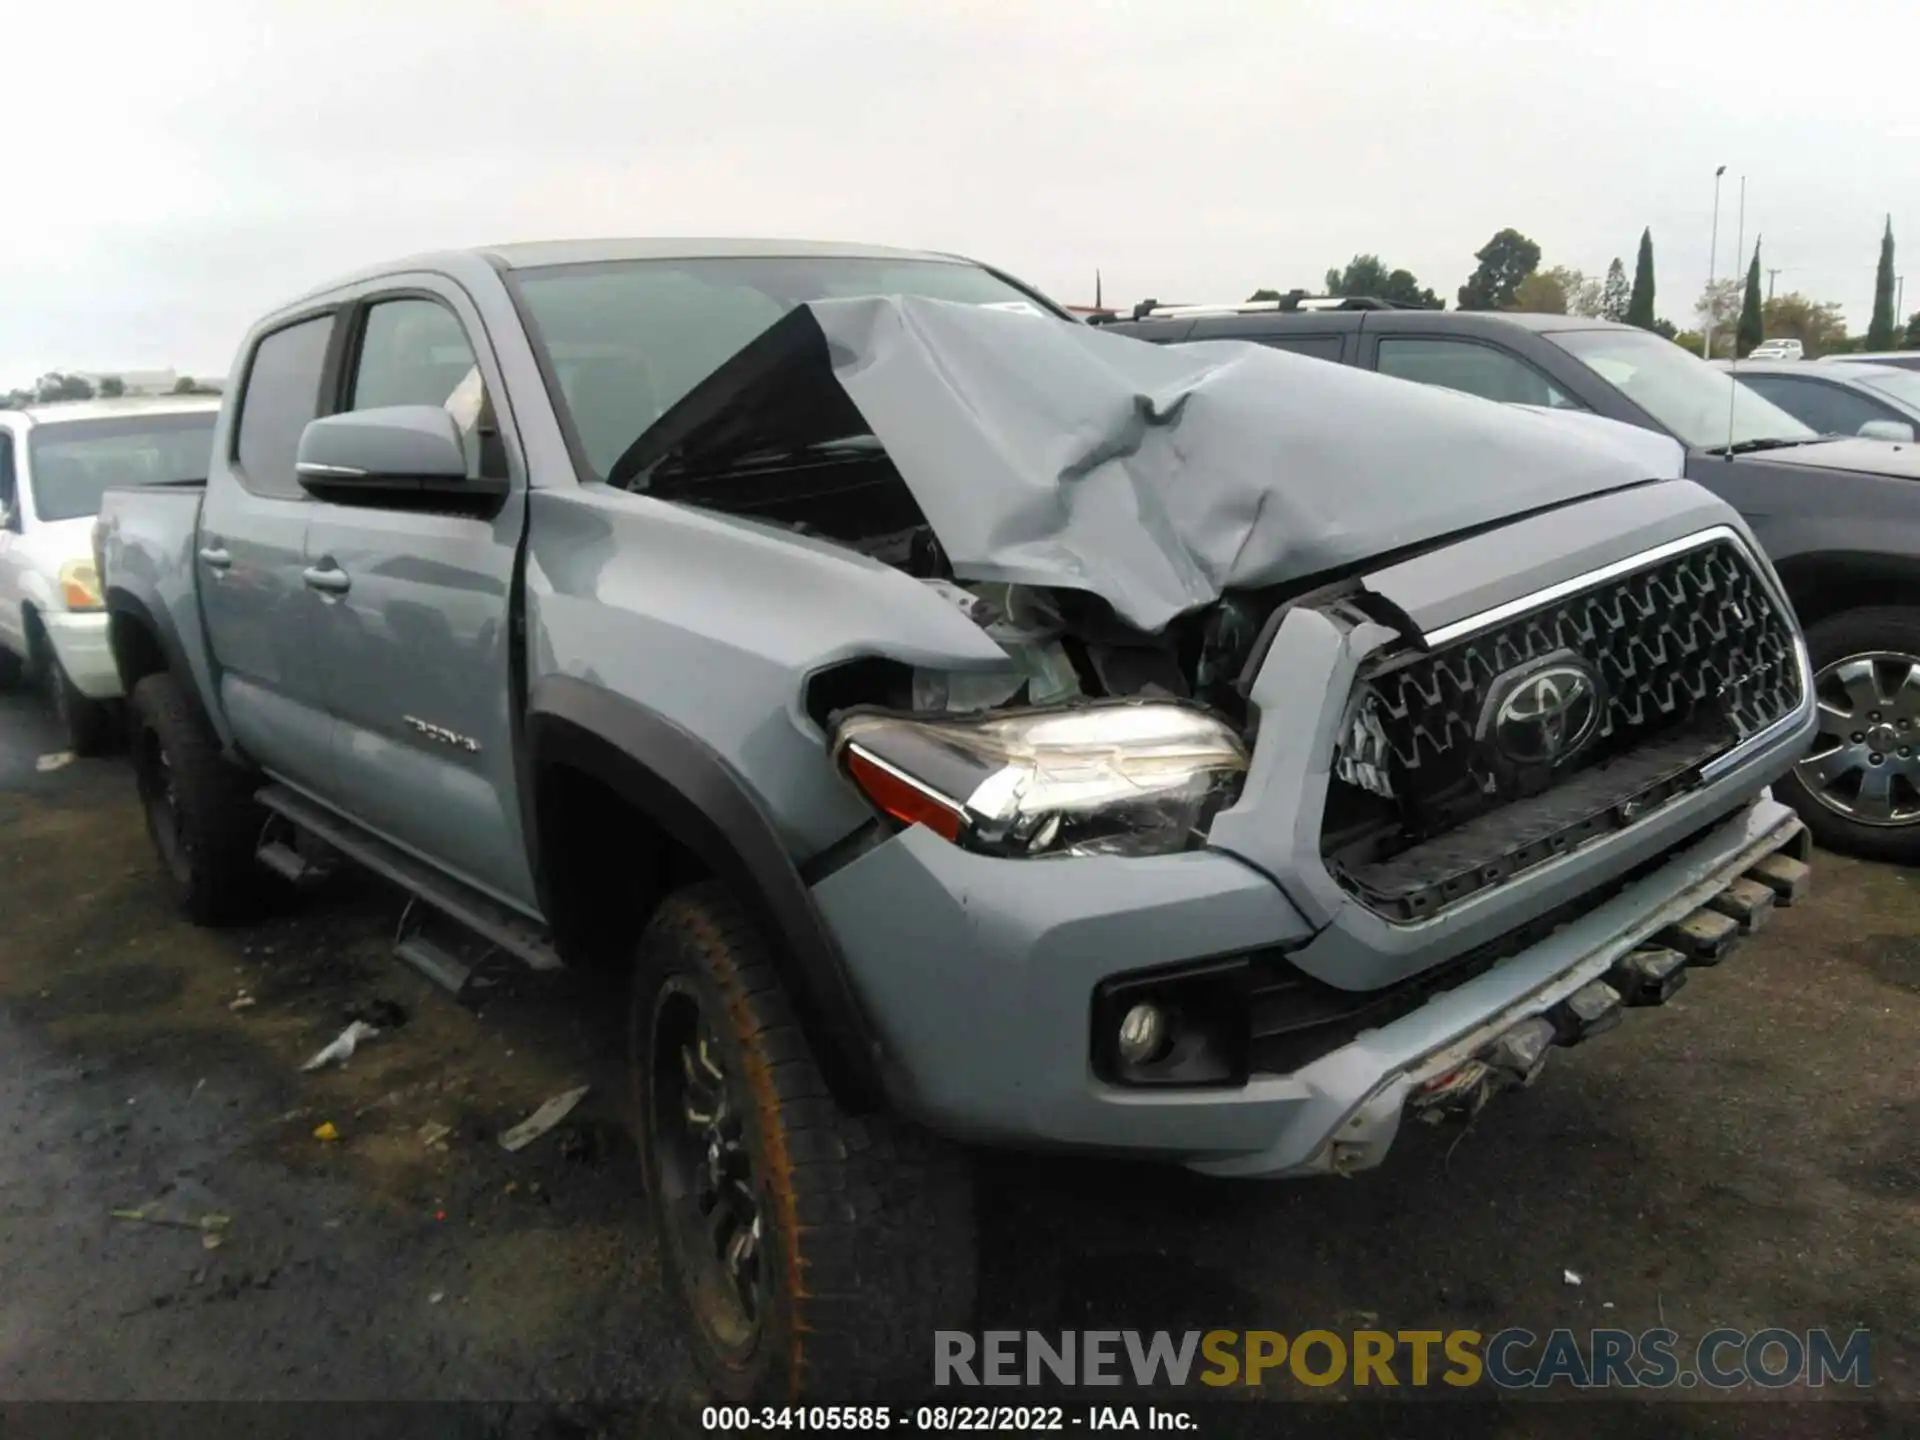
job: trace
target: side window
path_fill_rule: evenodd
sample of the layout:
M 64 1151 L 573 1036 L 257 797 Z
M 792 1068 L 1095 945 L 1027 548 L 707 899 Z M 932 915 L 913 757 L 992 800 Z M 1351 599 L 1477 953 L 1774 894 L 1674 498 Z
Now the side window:
M 258 342 L 247 370 L 235 445 L 235 466 L 242 484 L 253 493 L 274 498 L 305 499 L 295 475 L 295 459 L 301 433 L 319 412 L 321 380 L 334 317 L 328 314 L 269 333 Z
M 1494 401 L 1564 409 L 1586 409 L 1552 384 L 1543 374 L 1518 358 L 1487 345 L 1446 339 L 1379 339 L 1377 369 L 1383 374 L 1460 391 Z
M 1904 419 L 1890 408 L 1836 385 L 1816 380 L 1768 374 L 1741 377 L 1741 381 L 1806 425 L 1824 434 L 1855 435 L 1869 420 Z
M 1263 338 L 1261 343 L 1268 347 L 1336 363 L 1340 361 L 1342 352 L 1342 337 L 1335 335 L 1304 335 Z
M 376 302 L 366 312 L 347 408 L 357 410 L 394 406 L 430 406 L 446 408 L 453 416 L 467 446 L 470 473 L 505 474 L 497 430 L 474 351 L 457 316 L 442 303 L 428 299 L 410 297 Z

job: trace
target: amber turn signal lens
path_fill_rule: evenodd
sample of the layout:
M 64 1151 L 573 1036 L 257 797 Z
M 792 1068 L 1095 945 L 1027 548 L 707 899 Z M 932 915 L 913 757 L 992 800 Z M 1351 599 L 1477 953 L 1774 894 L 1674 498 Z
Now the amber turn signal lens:
M 950 842 L 958 840 L 965 825 L 965 816 L 961 809 L 855 746 L 848 746 L 845 757 L 846 772 L 882 812 L 905 824 L 922 824 Z

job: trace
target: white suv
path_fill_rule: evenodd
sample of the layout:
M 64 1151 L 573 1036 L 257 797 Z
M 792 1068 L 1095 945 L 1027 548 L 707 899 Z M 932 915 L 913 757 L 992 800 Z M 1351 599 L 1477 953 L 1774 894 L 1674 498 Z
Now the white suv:
M 1804 358 L 1804 345 L 1799 339 L 1769 339 L 1756 346 L 1747 358 L 1754 360 L 1800 360 Z
M 102 493 L 109 485 L 178 482 L 207 476 L 218 397 L 182 396 L 55 403 L 0 413 L 0 683 L 31 675 L 47 684 L 72 750 L 83 755 L 103 748 L 113 737 L 112 705 L 123 693 L 107 639 L 107 617 L 92 555 L 92 527 Z

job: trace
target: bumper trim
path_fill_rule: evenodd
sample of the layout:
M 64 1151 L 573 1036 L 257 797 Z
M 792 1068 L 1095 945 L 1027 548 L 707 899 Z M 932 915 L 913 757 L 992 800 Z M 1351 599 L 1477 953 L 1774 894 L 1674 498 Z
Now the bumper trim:
M 1353 1102 L 1305 1137 L 1293 1126 L 1268 1149 L 1253 1154 L 1189 1159 L 1189 1168 L 1217 1176 L 1268 1177 L 1352 1172 L 1381 1164 L 1415 1093 L 1430 1086 L 1435 1092 L 1451 1092 L 1454 1072 L 1490 1067 L 1487 1058 L 1503 1038 L 1534 1018 L 1545 1018 L 1564 1045 L 1561 1006 L 1657 938 L 1701 913 L 1726 924 L 1730 941 L 1740 934 L 1740 923 L 1706 908 L 1720 894 L 1778 854 L 1800 863 L 1811 839 L 1801 821 L 1776 803 L 1762 800 L 1770 817 L 1763 826 L 1758 813 L 1748 813 L 1749 834 L 1762 832 L 1714 864 L 1707 873 L 1584 954 L 1489 1013 L 1475 1002 L 1510 985 L 1513 968 L 1526 966 L 1528 951 L 1436 998 L 1427 1009 L 1445 1006 L 1472 1017 L 1452 1036 L 1403 1058 L 1393 1056 L 1395 1031 L 1430 1028 L 1440 1017 L 1420 1013 L 1359 1039 L 1290 1077 L 1323 1093 L 1354 1084 L 1360 1064 L 1379 1064 L 1376 1077 Z M 1623 1013 L 1617 1005 L 1601 1016 L 1599 1024 L 1608 1029 Z M 1694 964 L 1714 964 L 1725 952 L 1725 944 L 1710 959 L 1691 957 Z

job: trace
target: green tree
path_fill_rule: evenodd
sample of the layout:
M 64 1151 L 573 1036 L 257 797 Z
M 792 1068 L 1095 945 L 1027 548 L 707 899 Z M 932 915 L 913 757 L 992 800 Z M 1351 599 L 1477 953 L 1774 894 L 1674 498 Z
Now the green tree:
M 1799 339 L 1808 358 L 1840 352 L 1847 347 L 1846 325 L 1837 304 L 1816 302 L 1797 292 L 1791 292 L 1765 301 L 1762 308 L 1764 334 L 1772 339 Z
M 1507 309 L 1526 313 L 1569 314 L 1570 297 L 1563 273 L 1557 270 L 1534 272 L 1524 277 L 1515 288 L 1513 300 Z
M 201 393 L 193 377 L 184 375 L 177 378 L 172 393 L 179 395 L 191 395 Z
M 1908 318 L 1906 323 L 1902 348 L 1911 349 L 1920 349 L 1920 312 L 1916 312 Z
M 1405 269 L 1388 269 L 1376 254 L 1356 254 L 1343 269 L 1329 269 L 1324 277 L 1328 295 L 1346 297 L 1353 296 L 1378 298 L 1399 305 L 1429 309 L 1444 309 L 1444 302 L 1432 289 L 1420 286 L 1415 276 Z
M 1671 341 L 1677 340 L 1679 331 L 1668 319 L 1661 318 L 1654 321 L 1650 327 L 1651 331 Z
M 1746 279 L 1742 306 L 1736 333 L 1738 355 L 1743 359 L 1764 339 L 1764 330 L 1760 278 L 1761 273 L 1760 247 L 1758 239 Z
M 1282 297 L 1282 292 L 1264 287 L 1252 293 L 1248 298 L 1247 303 L 1266 303 L 1279 301 Z
M 1631 295 L 1623 264 L 1619 257 L 1615 257 L 1609 265 L 1604 282 L 1600 314 L 1604 319 L 1623 323 L 1627 318 Z
M 1626 317 L 1627 323 L 1646 329 L 1656 329 L 1655 310 L 1655 276 L 1653 246 L 1649 229 L 1643 230 L 1639 248 Z
M 1712 338 L 1712 358 L 1723 358 L 1732 354 L 1744 297 L 1744 282 L 1732 277 L 1716 281 L 1704 289 L 1694 311 L 1702 330 L 1710 330 Z
M 1889 214 L 1882 239 L 1876 277 L 1874 304 L 1866 337 L 1866 348 L 1871 351 L 1893 348 L 1895 336 L 1894 327 L 1894 292 L 1895 288 L 1894 259 L 1895 250 Z
M 1458 291 L 1459 308 L 1463 310 L 1496 310 L 1512 308 L 1516 291 L 1521 282 L 1538 268 L 1541 252 L 1538 244 L 1514 229 L 1506 228 L 1497 232 L 1475 256 L 1478 266 Z
M 92 399 L 94 395 L 93 387 L 83 377 L 56 372 L 49 372 L 36 380 L 35 389 L 36 399 L 41 403 Z
M 98 395 L 103 398 L 118 398 L 125 395 L 125 386 L 121 377 L 115 375 L 103 376 L 98 387 Z

